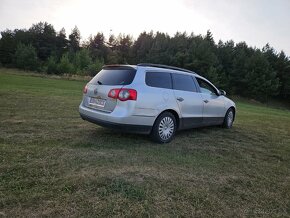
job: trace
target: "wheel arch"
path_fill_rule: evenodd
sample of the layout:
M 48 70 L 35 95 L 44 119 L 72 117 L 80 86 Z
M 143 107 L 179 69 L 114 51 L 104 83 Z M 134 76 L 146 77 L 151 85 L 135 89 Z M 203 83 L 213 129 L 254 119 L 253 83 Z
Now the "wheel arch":
M 173 109 L 167 109 L 165 110 L 164 110 L 158 114 L 158 117 L 157 115 L 154 122 L 155 124 L 155 122 L 160 115 L 165 112 L 168 112 L 173 114 L 175 118 L 177 127 L 176 129 L 178 130 L 179 129 L 180 121 L 179 115 L 177 111 Z
M 231 109 L 232 109 L 234 114 L 234 117 L 233 122 L 235 120 L 236 114 L 236 108 L 234 106 L 230 106 L 232 107 L 229 107 L 227 111 Z

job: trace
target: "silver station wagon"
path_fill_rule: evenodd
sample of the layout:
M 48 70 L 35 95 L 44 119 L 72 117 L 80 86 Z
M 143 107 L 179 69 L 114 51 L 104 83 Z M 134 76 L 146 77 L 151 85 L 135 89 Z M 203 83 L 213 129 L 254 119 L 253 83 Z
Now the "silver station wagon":
M 139 64 L 137 65 L 106 65 L 84 88 L 83 93 L 83 99 L 79 107 L 79 111 L 80 115 L 83 119 L 101 126 L 113 128 L 121 131 L 148 134 L 156 141 L 160 143 L 166 143 L 172 140 L 177 130 L 206 126 L 216 125 L 220 125 L 226 128 L 231 128 L 235 119 L 236 109 L 235 103 L 226 97 L 225 91 L 217 89 L 212 83 L 203 77 L 191 71 L 185 69 L 163 65 L 151 64 Z

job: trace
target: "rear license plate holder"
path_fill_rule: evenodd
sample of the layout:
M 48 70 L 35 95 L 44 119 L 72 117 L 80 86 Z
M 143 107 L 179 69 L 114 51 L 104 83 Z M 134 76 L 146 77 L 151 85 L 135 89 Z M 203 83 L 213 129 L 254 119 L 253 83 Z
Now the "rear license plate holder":
M 106 100 L 104 99 L 99 98 L 95 98 L 91 97 L 89 101 L 89 105 L 92 107 L 96 108 L 99 107 L 104 108 L 106 103 Z

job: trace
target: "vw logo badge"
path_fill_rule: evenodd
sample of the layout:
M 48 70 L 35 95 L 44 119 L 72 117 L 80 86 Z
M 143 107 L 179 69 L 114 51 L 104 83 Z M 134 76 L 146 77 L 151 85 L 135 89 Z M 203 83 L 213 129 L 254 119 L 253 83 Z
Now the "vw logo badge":
M 94 91 L 94 94 L 97 94 L 98 92 L 98 90 L 96 88 Z

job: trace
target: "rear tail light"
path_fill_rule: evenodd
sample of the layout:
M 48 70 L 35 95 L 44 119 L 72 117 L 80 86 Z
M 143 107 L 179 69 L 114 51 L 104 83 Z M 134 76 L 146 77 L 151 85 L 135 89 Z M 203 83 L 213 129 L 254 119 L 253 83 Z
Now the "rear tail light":
M 86 94 L 88 89 L 88 86 L 86 85 L 83 90 L 83 93 Z
M 126 89 L 120 88 L 122 89 L 111 89 L 108 94 L 108 97 L 110 97 L 115 99 L 119 99 L 120 101 L 135 100 L 137 99 L 137 91 L 133 89 Z
M 133 89 L 121 89 L 118 96 L 118 99 L 122 101 L 131 100 L 136 100 L 137 98 L 137 91 Z
M 108 97 L 110 97 L 114 99 L 118 99 L 118 94 L 119 96 L 120 89 L 111 89 L 108 94 Z

